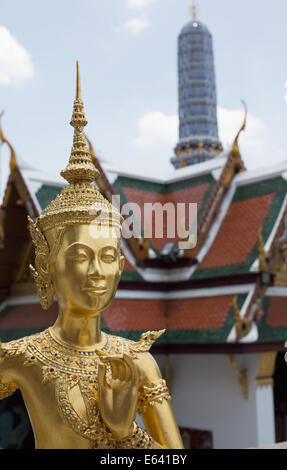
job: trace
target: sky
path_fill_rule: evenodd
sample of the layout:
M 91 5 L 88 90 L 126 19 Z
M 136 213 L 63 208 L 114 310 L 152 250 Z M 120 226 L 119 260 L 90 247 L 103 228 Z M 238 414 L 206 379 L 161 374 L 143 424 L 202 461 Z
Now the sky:
M 51 0 L 47 2 L 36 0 L 0 0 L 0 109 L 4 110 L 3 127 L 6 135 L 15 148 L 18 155 L 33 167 L 56 174 L 65 167 L 70 154 L 73 130 L 69 125 L 75 92 L 75 61 L 80 61 L 83 97 L 88 124 L 86 131 L 101 158 L 117 167 L 158 176 L 166 174 L 171 168 L 170 159 L 178 139 L 177 52 L 177 38 L 181 29 L 190 19 L 190 0 Z M 231 143 L 241 124 L 243 117 L 242 98 L 247 103 L 249 111 L 246 131 L 240 141 L 241 152 L 248 169 L 254 169 L 275 164 L 287 159 L 287 62 L 286 58 L 287 20 L 287 1 L 281 0 L 271 3 L 266 0 L 197 0 L 199 20 L 207 25 L 213 36 L 216 73 L 220 138 L 225 146 Z M 7 174 L 9 152 L 3 145 L 0 149 L 1 193 Z

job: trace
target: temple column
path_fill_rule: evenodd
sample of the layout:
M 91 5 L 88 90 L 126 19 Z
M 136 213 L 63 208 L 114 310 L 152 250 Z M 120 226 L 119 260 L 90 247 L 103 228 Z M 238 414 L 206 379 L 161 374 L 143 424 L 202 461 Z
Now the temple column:
M 256 396 L 257 441 L 257 446 L 259 447 L 275 443 L 275 424 L 274 403 L 273 390 L 274 382 L 273 377 L 275 368 L 275 364 L 277 352 L 265 352 L 260 355 L 258 367 Z

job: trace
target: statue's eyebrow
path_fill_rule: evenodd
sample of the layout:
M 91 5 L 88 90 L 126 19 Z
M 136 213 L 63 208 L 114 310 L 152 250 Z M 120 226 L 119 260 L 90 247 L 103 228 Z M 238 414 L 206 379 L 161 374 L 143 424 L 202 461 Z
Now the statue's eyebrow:
M 77 242 L 76 242 L 74 243 L 68 247 L 67 247 L 65 251 L 66 253 L 73 250 L 75 248 L 81 248 L 88 252 L 90 255 L 93 251 L 88 245 Z
M 116 247 L 112 245 L 108 245 L 103 247 L 102 247 L 101 251 L 112 250 L 116 253 L 117 251 L 117 247 Z

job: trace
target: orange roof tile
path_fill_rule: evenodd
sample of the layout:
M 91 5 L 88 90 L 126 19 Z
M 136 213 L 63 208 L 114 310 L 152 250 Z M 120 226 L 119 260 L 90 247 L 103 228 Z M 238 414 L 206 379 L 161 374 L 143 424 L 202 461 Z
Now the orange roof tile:
M 205 297 L 189 299 L 175 300 L 167 302 L 167 308 L 168 314 L 167 328 L 170 330 L 197 330 L 220 329 L 223 325 L 226 319 L 232 304 L 233 295 L 229 296 Z
M 126 257 L 125 256 L 125 260 L 124 271 L 132 272 L 136 272 L 136 270 L 130 263 Z
M 162 329 L 166 328 L 166 319 L 164 309 L 164 301 L 158 299 L 150 300 L 124 299 L 115 299 L 109 308 L 103 312 L 103 319 L 108 328 L 113 331 L 138 331 L 147 329 L 152 330 Z
M 162 299 L 115 299 L 109 308 L 103 312 L 103 320 L 108 329 L 115 332 L 120 335 L 122 331 L 129 332 L 166 329 L 170 331 L 211 330 L 218 330 L 223 327 L 231 306 L 233 296 L 218 296 L 214 297 L 207 297 L 166 301 Z M 57 316 L 58 305 L 55 303 L 49 310 L 44 312 L 39 304 L 31 304 L 16 306 L 0 320 L 0 333 L 1 329 L 26 328 L 46 328 L 54 324 Z
M 157 299 L 148 300 L 124 299 L 116 299 L 108 309 L 103 314 L 103 318 L 106 325 L 111 331 L 132 331 L 165 329 L 170 330 L 197 330 L 220 329 L 223 325 L 226 319 L 232 303 L 233 295 L 229 296 L 223 296 L 198 298 L 166 301 Z
M 263 226 L 264 222 L 274 198 L 275 193 L 271 193 L 253 198 L 235 202 L 231 204 L 213 244 L 205 257 L 198 267 L 198 269 L 202 269 L 223 266 L 240 264 L 245 261 L 256 243 L 259 229 Z
M 151 203 L 149 204 L 159 203 L 163 204 L 170 203 L 174 205 L 178 203 L 184 203 L 188 205 L 190 203 L 197 203 L 199 209 L 202 203 L 204 197 L 209 187 L 209 184 L 203 184 L 198 186 L 185 189 L 171 193 L 163 194 L 140 190 L 132 188 L 123 187 L 122 190 L 128 202 L 133 203 L 137 203 L 141 209 L 141 218 L 142 216 L 141 225 L 142 229 L 144 229 L 144 203 Z M 153 216 L 153 236 L 151 240 L 152 244 L 157 250 L 161 250 L 167 241 L 179 242 L 179 238 L 178 236 L 167 238 L 166 235 L 167 220 L 165 215 L 164 217 L 163 238 L 156 238 L 154 232 L 154 227 L 155 221 Z M 186 206 L 186 217 L 188 213 L 188 206 Z M 177 217 L 175 220 L 175 229 L 177 226 Z M 189 228 L 187 225 L 186 230 Z
M 287 297 L 279 297 L 275 296 L 277 297 L 271 297 L 270 300 L 268 311 L 267 313 L 266 324 L 272 327 L 286 327 L 287 325 Z
M 27 304 L 16 306 L 15 305 L 14 309 L 2 318 L 0 318 L 0 329 L 11 328 L 45 328 L 49 326 L 53 325 L 57 317 L 58 309 L 58 304 L 54 303 L 50 309 L 46 311 L 43 310 L 40 304 Z M 1 332 L 0 337 L 1 339 Z

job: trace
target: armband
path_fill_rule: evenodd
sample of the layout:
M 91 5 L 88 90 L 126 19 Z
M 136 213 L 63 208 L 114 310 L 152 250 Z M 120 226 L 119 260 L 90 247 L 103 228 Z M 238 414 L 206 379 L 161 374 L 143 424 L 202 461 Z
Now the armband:
M 170 400 L 171 398 L 169 391 L 166 384 L 166 381 L 162 379 L 159 383 L 152 386 L 151 387 L 143 386 L 141 394 L 139 395 L 138 406 L 138 411 L 140 415 L 145 412 L 148 406 L 153 406 L 157 403 L 161 403 L 165 400 Z

